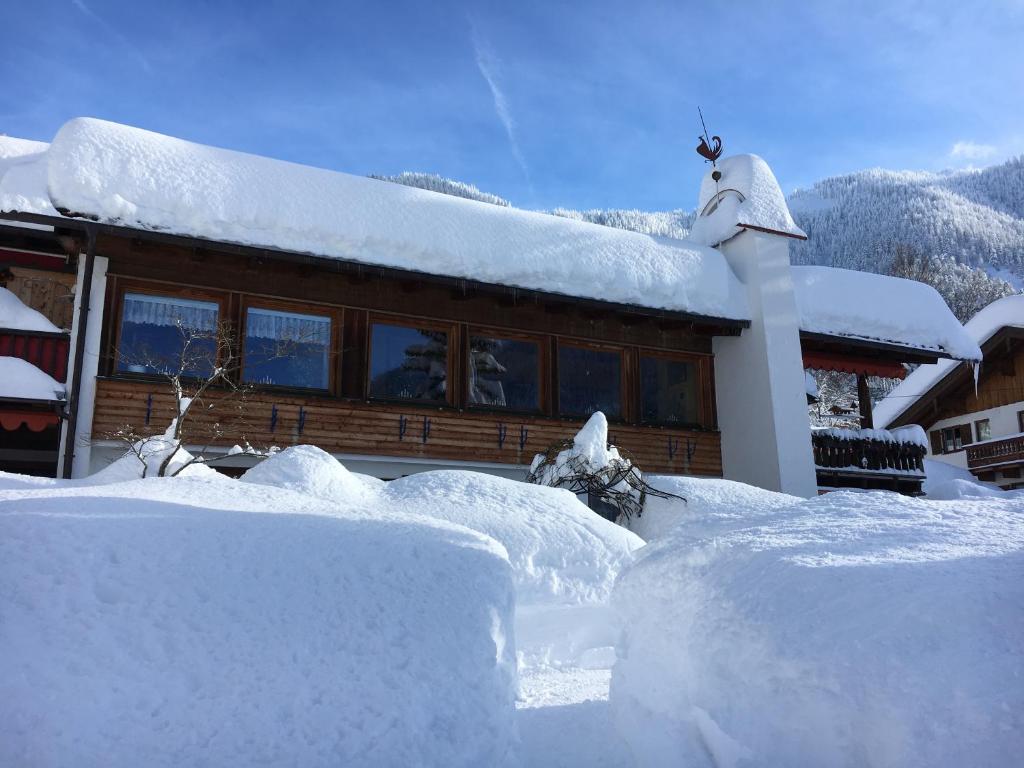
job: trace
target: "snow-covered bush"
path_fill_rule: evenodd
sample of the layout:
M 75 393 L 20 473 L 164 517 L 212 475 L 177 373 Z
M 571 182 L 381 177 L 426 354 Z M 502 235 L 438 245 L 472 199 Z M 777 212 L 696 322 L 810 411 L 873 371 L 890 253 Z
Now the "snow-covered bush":
M 479 766 L 504 764 L 514 741 L 515 649 L 513 625 L 514 587 L 505 553 L 494 541 L 464 528 L 393 511 L 375 516 L 342 514 L 339 505 L 292 492 L 216 476 L 160 478 L 103 486 L 54 483 L 0 492 L 0 591 L 4 603 L 0 632 L 0 765 L 151 766 Z
M 618 580 L 613 599 L 624 629 L 610 689 L 616 721 L 641 766 L 1003 766 L 1017 763 L 1024 745 L 1024 649 L 1018 639 L 1024 635 L 1024 501 L 988 500 L 937 502 L 878 493 L 837 493 L 772 508 L 777 499 L 768 500 L 754 519 L 743 519 L 747 502 L 739 498 L 734 508 L 698 514 L 646 548 Z
M 310 445 L 298 445 L 275 453 L 245 472 L 239 480 L 243 482 L 276 487 L 299 492 L 319 499 L 336 502 L 343 505 L 354 506 L 366 503 L 384 484 L 378 479 L 350 472 L 336 459 L 321 449 Z

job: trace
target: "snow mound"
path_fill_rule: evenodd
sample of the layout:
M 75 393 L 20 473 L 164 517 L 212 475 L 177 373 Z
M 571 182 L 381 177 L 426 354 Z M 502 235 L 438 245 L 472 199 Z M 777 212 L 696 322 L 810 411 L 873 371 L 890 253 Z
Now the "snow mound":
M 54 401 L 64 399 L 65 387 L 46 373 L 27 361 L 14 357 L 0 356 L 0 397 L 9 398 Z
M 646 541 L 650 542 L 663 538 L 677 526 L 711 513 L 737 520 L 750 520 L 773 512 L 782 507 L 798 502 L 799 497 L 765 490 L 739 482 L 721 479 L 674 476 L 648 475 L 646 479 L 655 489 L 681 497 L 665 499 L 649 496 L 642 516 L 630 520 L 629 528 Z
M 639 766 L 741 766 L 748 765 L 1004 766 L 1016 763 L 1024 746 L 1024 649 L 1018 639 L 1024 635 L 1024 501 L 964 500 L 953 503 L 911 499 L 890 493 L 835 493 L 785 506 L 747 522 L 739 509 L 702 514 L 646 548 L 619 579 L 613 599 L 624 629 L 611 684 L 611 701 L 619 730 L 629 742 Z
M 102 120 L 78 118 L 63 125 L 47 151 L 49 191 L 56 208 L 105 222 L 226 242 L 233 242 L 530 289 L 727 318 L 748 318 L 743 290 L 721 253 L 696 244 L 654 237 L 538 213 L 502 207 L 400 185 L 202 145 Z
M 922 396 L 962 364 L 956 360 L 943 359 L 934 364 L 919 366 L 874 408 L 875 421 L 880 425 L 885 426 L 895 421 Z M 1024 328 L 1024 294 L 1016 294 L 997 300 L 981 310 L 965 324 L 964 330 L 977 345 L 983 345 L 997 332 L 1004 327 Z
M 0 287 L 0 329 L 7 329 L 34 332 L 61 333 L 60 329 L 39 312 L 26 306 L 19 298 L 6 288 Z
M 981 498 L 1002 498 L 1007 496 L 1006 492 L 998 488 L 964 479 L 956 478 L 932 485 L 927 492 L 928 499 L 937 500 L 951 500 Z
M 287 448 L 268 457 L 244 473 L 240 479 L 244 482 L 271 486 L 296 491 L 320 499 L 336 502 L 343 505 L 357 505 L 365 502 L 378 487 L 352 473 L 333 457 L 321 449 L 310 445 L 300 445 Z
M 711 170 L 703 177 L 699 197 L 698 215 L 691 229 L 688 240 L 708 246 L 714 246 L 736 235 L 746 227 L 769 231 L 806 239 L 806 235 L 794 222 L 781 189 L 768 164 L 757 155 L 743 154 L 720 159 L 715 166 L 722 175 L 718 182 L 713 179 Z
M 818 266 L 793 266 L 791 271 L 802 331 L 842 337 L 884 342 L 919 349 L 944 352 L 959 360 L 980 361 L 982 356 L 977 342 L 952 313 L 938 292 L 930 286 L 916 281 L 857 271 Z
M 576 604 L 602 602 L 609 598 L 617 573 L 645 543 L 633 533 L 600 517 L 568 491 L 540 486 L 479 473 L 459 471 L 434 471 L 415 474 L 386 483 L 383 493 L 383 503 L 407 512 L 457 523 L 490 536 L 506 548 L 515 573 L 518 604 Z
M 493 541 L 468 530 L 396 514 L 386 519 L 342 516 L 336 506 L 286 491 L 232 481 L 174 478 L 99 487 L 68 487 L 0 492 L 0 591 L 4 596 L 4 617 L 0 627 L 0 765 L 206 766 L 465 766 L 502 765 L 514 742 L 515 649 L 512 625 L 514 589 L 505 555 Z M 207 497 L 223 503 L 230 496 L 236 510 L 210 509 Z

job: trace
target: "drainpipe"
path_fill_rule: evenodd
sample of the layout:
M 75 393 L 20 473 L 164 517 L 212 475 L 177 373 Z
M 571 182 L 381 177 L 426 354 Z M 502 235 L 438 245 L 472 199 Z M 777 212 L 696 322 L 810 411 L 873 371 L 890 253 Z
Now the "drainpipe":
M 92 227 L 86 227 L 87 243 L 82 283 L 79 288 L 82 292 L 79 304 L 79 312 L 75 342 L 75 360 L 68 395 L 67 414 L 62 476 L 65 480 L 71 478 L 77 433 L 77 423 L 86 339 L 86 332 L 90 307 L 95 260 L 96 230 Z

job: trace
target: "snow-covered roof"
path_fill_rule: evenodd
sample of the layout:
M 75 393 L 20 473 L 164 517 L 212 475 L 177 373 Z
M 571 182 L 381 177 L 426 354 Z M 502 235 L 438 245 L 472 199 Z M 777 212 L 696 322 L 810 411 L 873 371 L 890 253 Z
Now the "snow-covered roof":
M 16 357 L 0 356 L 0 398 L 9 398 L 54 401 L 64 398 L 65 386 L 29 362 Z
M 709 170 L 702 180 L 697 216 L 688 239 L 704 245 L 713 246 L 730 238 L 746 228 L 769 231 L 806 240 L 806 235 L 794 222 L 779 184 L 767 163 L 757 155 L 744 154 L 725 158 L 718 161 L 715 169 Z M 721 172 L 721 178 L 716 181 L 713 177 L 714 170 Z
M 39 312 L 25 305 L 8 289 L 0 287 L 0 329 L 5 329 L 35 332 L 60 333 L 60 329 Z
M 861 340 L 889 343 L 914 349 L 945 353 L 956 359 L 976 361 L 981 360 L 981 351 L 977 343 L 958 321 L 935 289 L 920 282 L 859 271 L 813 266 L 794 266 L 791 271 L 802 331 Z
M 362 263 L 719 318 L 748 319 L 744 290 L 721 253 L 699 244 L 644 235 L 538 213 L 477 202 L 387 182 L 197 144 L 140 129 L 89 118 L 77 118 L 64 125 L 43 154 L 49 199 L 57 209 L 110 224 L 356 261 Z M 26 159 L 0 179 L 0 209 L 44 212 L 42 202 L 6 186 L 11 171 L 38 191 L 35 163 Z
M 5 136 L 0 136 L 0 212 L 18 212 L 54 216 L 60 215 L 51 204 L 47 189 L 47 143 Z
M 934 364 L 920 366 L 886 396 L 874 409 L 874 421 L 881 426 L 888 426 L 961 364 L 957 361 L 943 359 Z M 995 301 L 978 312 L 964 327 L 965 331 L 979 346 L 984 344 L 996 333 L 1004 327 L 1024 328 L 1024 294 L 1016 294 Z

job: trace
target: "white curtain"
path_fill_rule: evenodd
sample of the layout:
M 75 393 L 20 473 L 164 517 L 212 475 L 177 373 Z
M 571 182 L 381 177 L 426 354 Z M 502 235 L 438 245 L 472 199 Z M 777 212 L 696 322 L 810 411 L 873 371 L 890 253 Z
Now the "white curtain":
M 328 346 L 330 342 L 331 328 L 331 320 L 327 317 L 299 314 L 263 309 L 250 308 L 247 312 L 246 329 L 246 337 L 262 338 Z
M 127 293 L 124 298 L 123 322 L 127 323 L 163 326 L 181 326 L 188 329 L 200 331 L 214 331 L 217 325 L 219 308 L 216 303 L 176 298 Z

